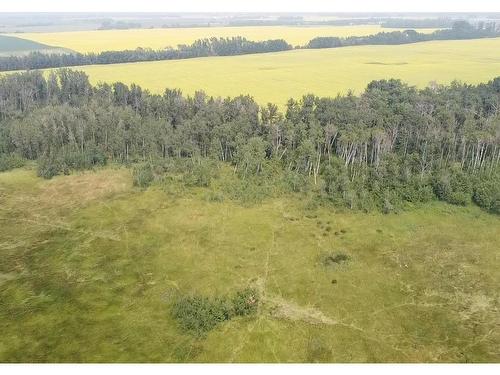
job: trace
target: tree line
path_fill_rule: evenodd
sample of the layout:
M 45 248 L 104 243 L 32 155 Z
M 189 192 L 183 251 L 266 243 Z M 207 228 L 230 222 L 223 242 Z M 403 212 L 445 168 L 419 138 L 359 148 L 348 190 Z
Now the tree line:
M 390 18 L 381 22 L 381 27 L 386 28 L 404 28 L 409 29 L 430 28 L 443 29 L 447 28 L 451 28 L 457 20 L 450 18 L 431 18 L 419 19 L 397 18 Z
M 179 45 L 177 49 L 169 48 L 157 50 L 146 48 L 138 48 L 134 50 L 114 51 L 105 51 L 98 53 L 49 54 L 38 52 L 32 52 L 24 56 L 12 56 L 0 57 L 0 71 L 27 70 L 92 65 L 185 59 L 200 57 L 219 56 L 228 56 L 250 54 L 275 52 L 291 50 L 292 46 L 282 39 L 262 41 L 250 41 L 242 37 L 220 38 L 211 38 L 197 40 L 190 45 Z M 404 44 L 436 40 L 447 40 L 498 37 L 500 33 L 496 28 L 495 23 L 480 23 L 475 27 L 465 21 L 456 21 L 451 29 L 439 30 L 429 34 L 419 33 L 414 30 L 383 32 L 368 36 L 336 37 L 316 37 L 303 46 L 294 47 L 313 49 L 368 45 L 389 45 Z
M 223 99 L 209 96 L 201 91 L 186 97 L 178 90 L 167 89 L 162 95 L 152 94 L 136 85 L 128 86 L 122 83 L 91 85 L 85 73 L 62 68 L 46 77 L 37 71 L 11 74 L 0 78 L 0 159 L 12 158 L 18 164 L 19 157 L 38 161 L 40 175 L 49 178 L 54 175 L 107 163 L 146 163 L 146 167 L 135 174 L 150 183 L 158 165 L 164 166 L 174 160 L 190 164 L 177 170 L 183 173 L 190 170 L 192 183 L 208 186 L 217 163 L 231 165 L 242 184 L 239 189 L 285 186 L 289 191 L 315 194 L 319 197 L 353 209 L 379 209 L 388 212 L 406 204 L 439 199 L 455 204 L 465 205 L 472 201 L 492 212 L 500 213 L 500 77 L 486 84 L 472 86 L 455 82 L 448 86 L 435 85 L 419 90 L 398 80 L 373 81 L 359 97 L 351 94 L 329 98 L 307 95 L 298 100 L 290 99 L 283 113 L 275 103 L 260 107 L 249 95 Z
M 320 48 L 333 48 L 366 45 L 391 45 L 406 44 L 436 40 L 457 40 L 487 38 L 496 37 L 500 36 L 500 33 L 495 22 L 487 23 L 479 23 L 476 27 L 465 21 L 455 21 L 450 29 L 437 30 L 431 34 L 421 33 L 414 30 L 383 32 L 368 36 L 334 37 L 318 37 L 313 39 L 307 44 L 305 48 L 317 49 Z
M 169 48 L 157 50 L 146 48 L 138 48 L 134 50 L 112 51 L 105 51 L 98 53 L 88 53 L 50 54 L 39 52 L 32 52 L 23 56 L 12 56 L 0 57 L 0 71 L 27 70 L 92 65 L 167 60 L 172 60 L 214 56 L 226 56 L 273 52 L 291 50 L 292 46 L 282 39 L 261 41 L 250 41 L 240 36 L 227 38 L 207 38 L 197 40 L 190 45 L 179 45 L 177 49 Z

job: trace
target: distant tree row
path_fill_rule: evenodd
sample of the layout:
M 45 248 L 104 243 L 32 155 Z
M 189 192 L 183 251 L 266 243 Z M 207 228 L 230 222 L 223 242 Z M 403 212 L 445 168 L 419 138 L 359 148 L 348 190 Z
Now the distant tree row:
M 449 18 L 432 18 L 420 19 L 398 18 L 390 18 L 381 22 L 381 27 L 386 28 L 404 28 L 409 29 L 430 28 L 443 29 L 447 28 L 451 28 L 456 20 Z
M 109 20 L 105 20 L 98 29 L 99 30 L 119 30 L 134 29 L 141 28 L 141 24 L 140 23 L 124 21 L 116 21 L 111 19 Z
M 200 39 L 189 45 L 179 45 L 177 49 L 169 48 L 158 50 L 139 48 L 134 50 L 116 51 L 106 51 L 99 53 L 47 54 L 39 52 L 33 52 L 25 56 L 16 56 L 0 57 L 0 71 L 27 70 L 79 66 L 101 64 L 112 64 L 151 61 L 183 59 L 213 56 L 227 56 L 285 51 L 292 49 L 292 46 L 282 39 L 262 41 L 250 41 L 243 37 L 221 38 L 213 38 L 207 39 Z M 306 46 L 297 48 L 308 48 L 312 49 L 367 45 L 389 45 L 404 44 L 435 40 L 469 39 L 495 37 L 500 35 L 494 23 L 482 23 L 475 27 L 464 21 L 456 21 L 451 29 L 439 30 L 429 34 L 419 33 L 414 30 L 383 32 L 368 36 L 355 36 L 343 38 L 337 37 L 318 37 L 311 40 Z
M 99 53 L 91 53 L 83 54 L 79 53 L 65 54 L 47 54 L 39 52 L 33 52 L 24 56 L 16 56 L 0 57 L 0 71 L 25 70 L 79 66 L 99 64 L 111 64 L 135 62 L 166 60 L 185 59 L 199 57 L 240 55 L 291 50 L 292 46 L 282 39 L 253 42 L 242 37 L 198 39 L 190 45 L 179 45 L 177 49 L 169 48 L 158 50 L 139 48 L 134 50 L 114 51 L 106 51 Z
M 500 213 L 500 78 L 477 86 L 454 83 L 449 86 L 434 85 L 420 91 L 397 80 L 384 80 L 371 82 L 363 94 L 323 98 L 308 94 L 299 100 L 290 99 L 283 113 L 273 103 L 261 107 L 249 96 L 223 99 L 211 97 L 202 92 L 186 97 L 180 91 L 167 89 L 163 95 L 152 94 L 138 86 L 120 83 L 91 86 L 85 73 L 64 69 L 45 77 L 39 72 L 14 73 L 0 78 L 0 151 L 5 164 L 19 165 L 19 157 L 38 161 L 40 175 L 46 177 L 111 161 L 119 163 L 155 163 L 168 160 L 201 160 L 192 164 L 193 183 L 208 186 L 213 165 L 202 160 L 231 164 L 236 174 L 244 183 L 239 191 L 255 185 L 258 190 L 267 184 L 274 189 L 279 185 L 296 192 L 314 191 L 327 200 L 354 209 L 379 209 L 389 212 L 407 202 L 416 203 L 439 199 L 455 204 L 465 205 L 472 201 L 491 212 Z M 152 181 L 153 168 L 137 171 L 140 187 Z
M 307 44 L 305 48 L 317 49 L 318 48 L 333 48 L 364 45 L 393 45 L 414 43 L 435 40 L 453 40 L 474 39 L 496 37 L 500 36 L 500 32 L 494 22 L 490 23 L 480 23 L 476 27 L 465 21 L 455 21 L 450 29 L 438 30 L 432 33 L 420 33 L 414 30 L 383 32 L 373 35 L 357 37 L 358 36 L 346 37 L 318 37 L 313 39 Z

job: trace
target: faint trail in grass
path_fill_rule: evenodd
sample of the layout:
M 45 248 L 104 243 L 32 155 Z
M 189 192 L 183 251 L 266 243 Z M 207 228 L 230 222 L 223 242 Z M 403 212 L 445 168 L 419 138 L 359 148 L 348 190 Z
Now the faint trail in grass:
M 261 301 L 266 299 L 266 286 L 269 275 L 271 249 L 275 249 L 276 244 L 275 227 L 272 230 L 272 240 L 271 244 L 267 249 L 266 258 L 264 264 L 264 268 L 263 277 L 259 278 L 255 283 L 261 299 Z M 240 343 L 233 351 L 231 358 L 229 362 L 234 362 L 236 356 L 243 348 L 248 341 L 250 335 L 254 330 L 257 325 L 261 322 L 263 318 L 262 303 L 259 303 L 258 310 L 258 316 L 254 323 L 249 326 L 248 332 L 244 337 Z
M 464 349 L 469 349 L 486 340 L 495 332 L 492 328 L 491 330 L 477 339 L 473 342 L 465 346 Z
M 425 303 L 407 302 L 409 303 L 403 303 L 391 306 L 390 306 L 376 310 L 370 313 L 370 315 L 375 315 L 384 312 L 401 308 L 413 306 L 411 307 L 421 307 L 428 308 L 441 307 L 448 306 L 448 304 L 436 303 L 437 304 Z
M 70 226 L 59 224 L 43 223 L 36 220 L 28 219 L 17 219 L 14 221 L 35 224 L 39 226 L 48 227 L 50 228 L 63 230 L 87 235 L 97 238 L 110 240 L 114 241 L 118 241 L 122 240 L 118 237 L 119 236 L 100 233 L 93 231 L 88 231 L 80 229 L 71 228 Z M 12 221 L 14 220 L 9 220 Z

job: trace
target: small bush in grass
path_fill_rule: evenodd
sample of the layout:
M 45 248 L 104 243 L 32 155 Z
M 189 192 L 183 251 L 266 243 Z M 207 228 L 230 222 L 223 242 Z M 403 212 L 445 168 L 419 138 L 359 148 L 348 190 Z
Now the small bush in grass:
M 342 252 L 338 252 L 340 253 L 329 253 L 321 254 L 319 258 L 320 262 L 326 267 L 330 266 L 339 265 L 343 263 L 350 261 L 350 257 L 346 254 Z
M 220 203 L 224 201 L 224 195 L 222 192 L 214 191 L 210 191 L 206 196 L 206 200 L 210 202 L 213 202 Z
M 234 315 L 239 316 L 244 316 L 253 314 L 257 311 L 258 301 L 258 297 L 257 293 L 254 289 L 248 288 L 246 290 L 240 291 L 233 297 L 232 302 L 232 306 Z
M 53 155 L 46 155 L 38 159 L 38 176 L 49 179 L 57 175 L 64 174 L 68 174 L 73 170 L 88 170 L 100 165 L 102 166 L 106 164 L 107 160 L 106 156 L 101 151 L 95 147 L 89 146 L 85 151 L 75 150 L 65 150 Z
M 203 336 L 209 331 L 213 329 L 219 324 L 236 316 L 246 316 L 256 313 L 259 299 L 256 291 L 252 289 L 248 288 L 238 292 L 232 297 L 222 297 L 211 298 L 196 296 L 180 297 L 174 304 L 172 308 L 172 316 L 178 321 L 181 328 L 185 331 L 198 336 Z
M 500 177 L 492 178 L 482 179 L 474 186 L 474 190 L 473 199 L 476 204 L 482 208 L 492 213 L 500 214 Z
M 222 322 L 230 319 L 231 315 L 231 308 L 224 299 L 211 299 L 204 297 L 195 296 L 193 297 L 183 297 L 176 301 L 173 307 L 173 316 L 179 323 L 182 329 L 191 333 L 198 335 L 202 335 L 211 330 L 217 325 Z
M 456 205 L 465 206 L 469 203 L 471 199 L 470 194 L 469 192 L 462 192 L 458 191 L 456 192 L 452 192 L 449 196 L 447 200 L 450 203 Z
M 295 171 L 285 170 L 282 174 L 282 178 L 285 185 L 290 191 L 295 192 L 307 192 L 310 188 L 310 182 L 308 176 Z
M 4 154 L 0 155 L 0 172 L 2 172 L 10 170 L 24 166 L 26 162 L 26 160 L 19 156 L 14 154 Z
M 143 188 L 147 188 L 153 183 L 154 179 L 153 167 L 149 164 L 140 164 L 133 167 L 133 182 L 134 186 L 137 186 Z
M 209 187 L 213 178 L 217 177 L 217 165 L 210 160 L 202 159 L 197 159 L 193 160 L 189 167 L 184 176 L 184 181 L 187 186 Z
M 65 170 L 63 163 L 57 157 L 53 156 L 46 156 L 39 158 L 38 163 L 37 175 L 45 179 L 49 179 L 60 174 L 64 172 Z
M 410 202 L 416 203 L 418 202 L 423 203 L 431 201 L 435 197 L 430 181 L 425 180 L 423 181 L 418 177 L 412 177 L 401 187 L 401 191 L 402 197 L 405 201 Z
M 489 211 L 498 215 L 500 215 L 500 198 L 497 198 L 492 204 Z
M 467 205 L 471 200 L 473 188 L 469 177 L 461 170 L 456 165 L 449 171 L 438 171 L 434 177 L 433 184 L 434 192 L 439 199 L 455 205 Z
M 87 170 L 99 165 L 103 166 L 107 164 L 107 159 L 105 155 L 98 149 L 94 147 L 90 147 L 84 151 L 72 151 L 66 152 L 62 154 L 62 161 L 69 169 L 74 170 Z

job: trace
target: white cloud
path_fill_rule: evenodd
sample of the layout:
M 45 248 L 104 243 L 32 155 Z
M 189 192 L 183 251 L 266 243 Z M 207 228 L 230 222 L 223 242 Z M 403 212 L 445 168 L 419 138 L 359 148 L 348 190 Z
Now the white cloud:
M 389 0 L 162 0 L 42 0 L 1 0 L 0 11 L 22 11 L 26 12 L 51 11 L 110 11 L 115 12 L 120 11 L 125 12 L 129 11 L 174 12 L 219 12 L 223 11 L 230 12 L 253 12 L 257 11 L 270 12 L 303 12 L 307 11 L 314 12 L 326 11 L 337 12 L 353 11 L 366 12 L 401 11 L 454 11 L 458 12 L 465 11 L 500 11 L 500 0 L 494 0 Z

